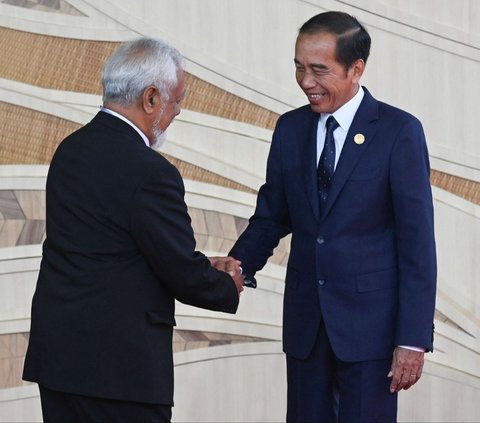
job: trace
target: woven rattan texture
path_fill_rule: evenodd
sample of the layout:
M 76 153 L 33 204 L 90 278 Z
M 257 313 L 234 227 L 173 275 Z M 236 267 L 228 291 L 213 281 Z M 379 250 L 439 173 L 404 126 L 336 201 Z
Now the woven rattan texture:
M 0 164 L 48 164 L 59 142 L 67 135 L 79 127 L 77 123 L 58 118 L 47 114 L 4 102 L 0 102 Z
M 195 165 L 191 164 L 169 155 L 162 153 L 162 155 L 178 168 L 181 174 L 184 179 L 195 180 L 225 187 L 240 191 L 256 194 L 258 192 L 253 189 L 217 174 Z
M 80 127 L 81 125 L 50 115 L 0 101 L 0 164 L 49 164 L 53 154 L 59 142 L 69 134 Z M 184 178 L 213 184 L 255 194 L 255 190 L 195 165 L 186 162 L 174 157 L 166 157 L 177 167 Z
M 0 102 L 0 164 L 48 164 L 58 143 L 66 136 L 80 126 L 78 124 L 40 112 L 3 102 Z M 480 204 L 480 183 L 441 172 L 432 169 L 431 180 L 433 185 L 459 196 L 475 204 Z M 166 156 L 180 171 L 184 178 L 222 186 L 250 193 L 256 193 L 253 189 L 207 170 L 171 156 Z
M 45 88 L 101 95 L 100 75 L 103 64 L 119 43 L 69 39 L 29 33 L 0 27 L 0 37 L 2 44 L 0 51 L 0 77 Z M 74 123 L 19 107 L 0 103 L 0 163 L 19 164 L 48 163 L 58 142 L 78 126 Z M 186 109 L 242 122 L 269 129 L 273 128 L 278 117 L 277 114 L 223 90 L 192 75 L 187 73 L 188 92 L 182 106 Z M 436 171 L 432 171 L 432 184 L 450 192 L 476 204 L 480 204 L 480 183 Z M 199 180 L 249 192 L 251 189 L 201 168 L 171 157 L 170 159 L 178 166 L 185 178 Z
M 4 28 L 0 28 L 0 37 L 2 44 L 0 51 L 0 77 L 25 83 L 45 88 L 94 94 L 101 94 L 101 75 L 103 64 L 116 48 L 119 43 L 69 39 L 36 34 Z M 254 125 L 272 130 L 279 115 L 219 88 L 190 74 L 187 74 L 187 94 L 182 106 L 186 109 Z
M 40 87 L 61 90 L 97 94 L 101 92 L 101 71 L 103 64 L 115 48 L 117 43 L 77 40 L 36 34 L 4 28 L 0 28 L 0 37 L 2 44 L 0 51 L 0 74 L 2 78 L 18 81 Z
M 431 170 L 431 181 L 432 185 L 461 197 L 475 204 L 480 205 L 480 183 L 475 181 L 459 177 L 434 170 Z

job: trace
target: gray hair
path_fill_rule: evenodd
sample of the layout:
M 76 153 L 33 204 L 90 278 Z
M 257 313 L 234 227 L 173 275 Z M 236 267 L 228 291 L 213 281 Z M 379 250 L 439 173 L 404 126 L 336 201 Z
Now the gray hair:
M 140 98 L 147 87 L 153 85 L 158 89 L 163 100 L 168 101 L 170 91 L 177 83 L 177 73 L 184 68 L 185 60 L 177 50 L 159 39 L 143 37 L 123 44 L 117 49 L 105 64 L 102 77 L 103 91 L 103 100 L 104 104 L 109 102 L 127 107 L 133 104 Z

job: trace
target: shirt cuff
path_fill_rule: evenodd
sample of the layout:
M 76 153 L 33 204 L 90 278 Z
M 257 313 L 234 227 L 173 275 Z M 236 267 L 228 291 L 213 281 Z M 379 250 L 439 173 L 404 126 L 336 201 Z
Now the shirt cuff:
M 410 346 L 399 345 L 399 347 L 406 349 L 415 351 L 420 352 L 425 352 L 425 348 Z

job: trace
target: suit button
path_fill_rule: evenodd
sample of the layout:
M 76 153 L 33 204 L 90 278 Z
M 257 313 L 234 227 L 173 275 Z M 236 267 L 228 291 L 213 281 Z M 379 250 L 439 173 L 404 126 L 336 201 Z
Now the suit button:
M 321 278 L 318 282 L 319 285 L 321 286 L 325 285 L 326 281 L 322 279 Z
M 321 236 L 320 235 L 317 239 L 317 243 L 321 245 L 322 244 L 325 242 L 324 238 Z

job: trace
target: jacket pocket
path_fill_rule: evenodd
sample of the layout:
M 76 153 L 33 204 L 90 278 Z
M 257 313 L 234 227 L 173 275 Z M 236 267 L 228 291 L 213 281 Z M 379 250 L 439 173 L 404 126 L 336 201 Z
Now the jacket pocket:
M 176 322 L 174 317 L 170 315 L 170 313 L 162 311 L 147 311 L 146 313 L 146 317 L 148 322 L 154 324 L 162 324 L 170 326 L 176 326 Z
M 366 292 L 384 289 L 394 288 L 396 286 L 397 274 L 397 268 L 391 268 L 386 270 L 385 270 L 357 276 L 356 286 L 358 292 Z

